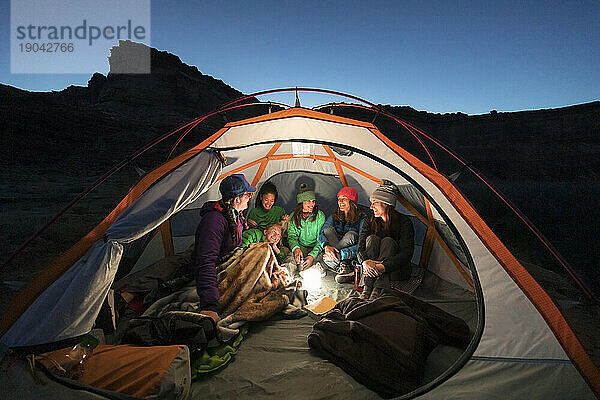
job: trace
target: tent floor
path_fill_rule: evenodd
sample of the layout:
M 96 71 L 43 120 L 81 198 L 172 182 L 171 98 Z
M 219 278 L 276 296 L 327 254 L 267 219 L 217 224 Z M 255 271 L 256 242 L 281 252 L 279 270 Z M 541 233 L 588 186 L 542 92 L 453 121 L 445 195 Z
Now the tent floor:
M 336 365 L 320 357 L 309 349 L 307 338 L 316 320 L 308 317 L 295 320 L 274 319 L 250 325 L 248 333 L 231 363 L 221 370 L 194 381 L 192 385 L 190 398 L 299 398 L 303 399 L 320 398 L 358 398 L 363 399 L 380 398 L 377 394 L 356 381 Z M 423 285 L 414 293 L 417 297 L 430 302 L 450 313 L 464 319 L 473 331 L 477 318 L 476 302 L 472 294 L 457 288 L 440 288 L 438 283 L 435 292 L 426 287 L 436 280 L 426 279 Z M 433 380 L 449 367 L 462 354 L 463 349 L 440 345 L 432 351 L 427 361 L 423 384 Z M 325 295 L 340 300 L 348 296 L 353 290 L 350 284 L 338 285 L 329 274 L 323 281 L 322 290 L 310 297 L 319 297 Z

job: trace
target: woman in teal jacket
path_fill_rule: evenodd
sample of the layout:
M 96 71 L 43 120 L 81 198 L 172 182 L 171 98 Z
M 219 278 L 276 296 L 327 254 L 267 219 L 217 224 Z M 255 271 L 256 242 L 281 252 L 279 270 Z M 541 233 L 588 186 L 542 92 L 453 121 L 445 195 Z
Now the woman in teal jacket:
M 288 243 L 292 253 L 292 257 L 289 257 L 287 264 L 291 276 L 299 272 L 310 268 L 321 255 L 323 250 L 318 240 L 320 231 L 325 221 L 325 216 L 323 212 L 319 210 L 316 204 L 315 194 L 313 190 L 308 189 L 305 185 L 301 185 L 299 193 L 297 195 L 297 205 L 290 218 L 288 233 Z
M 319 241 L 324 250 L 323 261 L 328 268 L 338 274 L 335 279 L 339 283 L 350 282 L 354 280 L 354 270 L 350 262 L 356 260 L 358 244 L 359 234 L 363 224 L 365 216 L 358 205 L 358 193 L 354 188 L 346 186 L 341 189 L 337 194 L 338 206 L 332 214 L 325 222 L 321 230 L 319 237 Z

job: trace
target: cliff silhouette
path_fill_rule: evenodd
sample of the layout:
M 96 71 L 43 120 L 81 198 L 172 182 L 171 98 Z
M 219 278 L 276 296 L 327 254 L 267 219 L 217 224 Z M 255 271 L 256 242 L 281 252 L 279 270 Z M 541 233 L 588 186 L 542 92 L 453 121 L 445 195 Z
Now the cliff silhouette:
M 43 92 L 30 92 L 0 84 L 0 117 L 2 121 L 0 156 L 9 169 L 45 160 L 67 170 L 83 161 L 90 174 L 99 174 L 152 139 L 226 103 L 241 96 L 241 92 L 210 76 L 202 74 L 196 67 L 184 64 L 178 57 L 167 52 L 151 49 L 151 74 L 142 75 L 110 73 L 106 76 L 96 73 L 90 79 L 87 87 L 71 86 L 61 91 Z M 461 113 L 435 114 L 404 107 L 385 105 L 380 106 L 449 146 L 492 179 L 523 179 L 565 181 L 578 181 L 598 178 L 600 173 L 600 101 L 555 109 L 513 112 L 492 112 L 480 115 L 468 115 Z M 126 62 L 126 54 L 142 44 L 122 41 L 120 46 L 113 48 L 109 60 L 112 69 L 120 70 L 120 63 Z M 389 136 L 408 147 L 415 144 L 401 136 L 406 134 L 382 117 L 375 122 Z M 336 114 L 371 120 L 373 113 L 350 109 L 335 109 Z M 211 121 L 192 136 L 196 141 L 224 122 Z M 421 149 L 417 145 L 414 152 L 425 160 L 425 154 L 418 154 Z
M 155 138 L 242 95 L 240 91 L 184 63 L 176 56 L 165 51 L 151 49 L 151 74 L 143 75 L 109 73 L 105 76 L 96 72 L 90 79 L 87 87 L 71 86 L 61 91 L 31 92 L 0 84 L 0 158 L 2 165 L 0 185 L 0 202 L 6 211 L 2 220 L 4 248 L 2 254 L 9 254 L 57 211 L 109 169 Z M 600 174 L 600 101 L 552 109 L 467 115 L 462 113 L 434 114 L 404 106 L 380 105 L 384 110 L 394 114 L 453 149 L 507 193 L 546 233 L 561 226 L 557 233 L 547 234 L 568 259 L 589 269 L 593 282 L 597 273 L 592 267 L 600 261 L 586 255 L 600 220 L 596 206 L 600 191 L 596 182 Z M 369 111 L 337 107 L 334 114 L 372 121 L 389 137 L 425 161 L 428 156 L 414 139 L 390 120 Z M 134 166 L 146 171 L 164 161 L 176 137 L 172 137 L 134 162 Z M 199 142 L 227 121 L 220 116 L 208 120 L 190 134 L 177 148 L 180 152 Z M 113 48 L 109 59 L 112 70 L 118 71 L 130 51 L 144 45 L 123 40 L 118 47 Z M 461 167 L 424 140 L 443 173 L 449 176 Z M 115 192 L 123 195 L 138 176 L 132 167 L 123 172 L 129 175 L 115 184 Z M 26 213 L 29 220 L 16 226 L 13 221 Z M 107 204 L 97 215 L 104 216 L 115 204 Z M 245 110 L 229 117 L 243 118 Z M 95 216 L 86 223 L 91 225 L 101 217 Z M 530 184 L 525 191 L 517 182 Z M 566 235 L 565 223 L 570 224 Z

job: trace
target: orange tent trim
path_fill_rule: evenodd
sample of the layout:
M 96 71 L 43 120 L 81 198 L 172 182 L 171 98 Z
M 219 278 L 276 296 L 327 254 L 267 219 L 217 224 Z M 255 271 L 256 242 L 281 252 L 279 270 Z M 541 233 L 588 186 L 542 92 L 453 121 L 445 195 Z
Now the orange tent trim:
M 330 157 L 332 157 L 334 165 L 338 174 L 338 176 L 341 182 L 344 187 L 348 186 L 348 184 L 344 173 L 340 162 L 336 157 L 332 150 L 331 150 L 329 146 L 325 145 L 323 145 L 324 150 L 328 153 Z

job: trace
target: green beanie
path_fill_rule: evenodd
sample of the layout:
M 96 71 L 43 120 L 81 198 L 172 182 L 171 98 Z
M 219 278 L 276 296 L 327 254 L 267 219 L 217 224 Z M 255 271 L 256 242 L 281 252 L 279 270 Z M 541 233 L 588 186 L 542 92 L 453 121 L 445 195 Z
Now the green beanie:
M 314 191 L 310 190 L 306 190 L 308 191 L 304 191 L 297 194 L 297 203 L 301 203 L 305 201 L 311 201 L 316 199 Z

